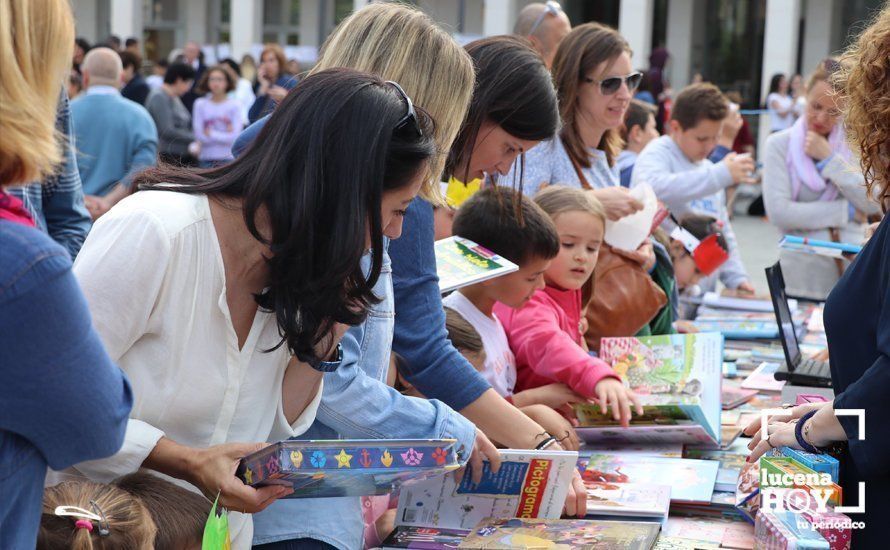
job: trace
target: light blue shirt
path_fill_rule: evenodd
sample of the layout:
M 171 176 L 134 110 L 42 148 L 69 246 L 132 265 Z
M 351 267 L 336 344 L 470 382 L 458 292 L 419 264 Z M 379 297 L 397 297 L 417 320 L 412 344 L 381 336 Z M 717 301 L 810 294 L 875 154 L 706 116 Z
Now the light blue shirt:
M 115 88 L 108 86 L 91 86 L 85 95 L 70 102 L 77 155 L 77 163 L 85 195 L 105 196 L 119 183 L 129 186 L 133 176 L 139 171 L 156 164 L 158 133 L 153 119 L 144 107 L 121 96 Z
M 524 169 L 522 169 L 522 190 L 525 195 L 531 197 L 544 185 L 559 185 L 578 188 L 584 188 L 560 137 L 550 140 L 543 141 L 524 154 Z M 619 185 L 619 174 L 616 167 L 610 167 L 603 151 L 589 148 L 591 167 L 582 167 L 581 171 L 590 186 L 596 189 Z M 512 186 L 514 181 L 519 182 L 519 171 L 522 164 L 518 158 L 509 174 L 497 179 L 499 185 Z
M 373 292 L 383 300 L 372 307 L 367 320 L 361 325 L 351 328 L 342 339 L 343 359 L 340 367 L 334 372 L 325 374 L 323 394 L 315 422 L 299 439 L 335 439 L 340 438 L 383 439 L 414 438 L 456 438 L 465 451 L 464 456 L 469 456 L 475 437 L 475 426 L 442 402 L 403 396 L 385 384 L 389 364 L 395 316 L 392 282 L 392 270 L 388 253 L 384 253 L 382 272 Z M 254 545 L 300 538 L 316 539 L 346 550 L 362 549 L 363 527 L 361 500 L 356 497 L 279 500 L 261 513 L 254 515 Z M 366 273 L 370 265 L 370 254 L 362 259 L 362 266 Z

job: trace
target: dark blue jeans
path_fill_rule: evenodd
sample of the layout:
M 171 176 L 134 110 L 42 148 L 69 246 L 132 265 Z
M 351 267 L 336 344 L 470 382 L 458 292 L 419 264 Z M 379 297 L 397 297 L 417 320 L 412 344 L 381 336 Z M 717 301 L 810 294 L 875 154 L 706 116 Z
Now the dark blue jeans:
M 253 546 L 253 550 L 336 550 L 336 547 L 318 540 L 306 538 L 301 538 Z

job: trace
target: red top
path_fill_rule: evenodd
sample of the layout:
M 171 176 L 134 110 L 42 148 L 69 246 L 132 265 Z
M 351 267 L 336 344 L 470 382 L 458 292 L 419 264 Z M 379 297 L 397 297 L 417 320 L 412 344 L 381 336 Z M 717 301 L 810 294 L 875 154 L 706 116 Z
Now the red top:
M 583 340 L 579 325 L 581 320 L 581 290 L 570 291 L 547 287 L 536 292 L 528 303 L 518 311 L 500 303 L 496 304 L 494 310 L 506 332 L 517 362 L 517 375 L 516 392 L 557 382 L 564 383 L 584 397 L 595 397 L 595 385 L 605 377 L 619 378 L 607 363 L 590 355 L 582 346 Z
M 36 226 L 33 219 L 21 200 L 16 197 L 10 195 L 4 191 L 0 189 L 0 219 L 7 220 L 32 227 Z

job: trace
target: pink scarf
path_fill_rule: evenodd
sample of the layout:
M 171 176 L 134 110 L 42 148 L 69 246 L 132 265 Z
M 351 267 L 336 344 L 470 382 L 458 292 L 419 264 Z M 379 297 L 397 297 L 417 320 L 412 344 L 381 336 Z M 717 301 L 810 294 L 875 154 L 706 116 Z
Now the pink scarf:
M 10 195 L 0 188 L 0 219 L 6 220 L 33 227 L 35 224 L 30 214 L 20 199 Z
M 836 199 L 838 195 L 838 190 L 831 182 L 824 179 L 817 168 L 815 160 L 804 153 L 805 140 L 807 132 L 806 117 L 801 115 L 790 129 L 790 139 L 786 156 L 786 165 L 791 178 L 792 190 L 792 200 L 797 201 L 799 196 L 802 184 L 816 193 L 821 193 L 819 201 L 831 201 Z M 828 136 L 828 142 L 833 153 L 848 161 L 851 159 L 851 153 L 846 144 L 845 134 L 842 127 L 842 121 L 838 121 Z

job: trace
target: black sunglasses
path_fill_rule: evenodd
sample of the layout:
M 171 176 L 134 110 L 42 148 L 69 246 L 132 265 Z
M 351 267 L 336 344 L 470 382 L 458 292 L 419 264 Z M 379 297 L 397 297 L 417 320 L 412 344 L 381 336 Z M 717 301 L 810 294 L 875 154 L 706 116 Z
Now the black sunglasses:
M 598 84 L 603 95 L 611 95 L 615 93 L 619 90 L 622 83 L 626 83 L 627 87 L 630 92 L 634 92 L 638 88 L 643 76 L 641 72 L 635 72 L 622 77 L 610 77 L 602 80 L 598 80 L 587 77 L 582 78 L 585 82 Z
M 413 125 L 412 129 L 416 132 L 418 138 L 423 136 L 423 135 L 415 109 L 412 101 L 399 84 L 393 81 L 386 81 L 386 83 L 392 85 L 407 103 L 407 112 L 397 123 L 393 129 L 393 131 L 397 131 L 401 130 L 409 125 L 413 121 Z

